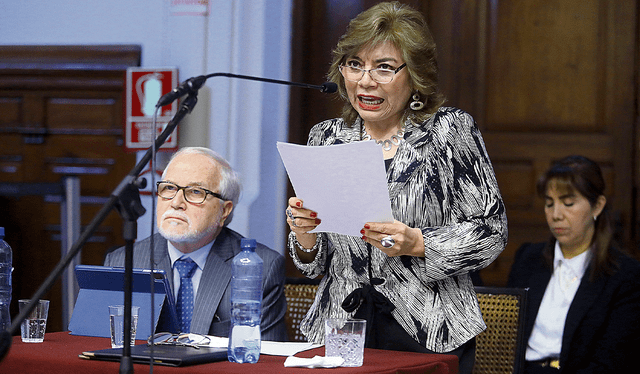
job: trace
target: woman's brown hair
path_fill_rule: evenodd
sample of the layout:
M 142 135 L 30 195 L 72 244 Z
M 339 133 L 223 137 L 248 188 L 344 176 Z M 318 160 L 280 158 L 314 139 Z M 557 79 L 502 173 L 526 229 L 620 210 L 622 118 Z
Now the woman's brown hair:
M 412 92 L 419 92 L 420 100 L 426 104 L 420 111 L 412 111 L 407 103 L 403 117 L 403 122 L 410 116 L 418 123 L 427 119 L 441 107 L 445 101 L 443 95 L 438 90 L 438 71 L 436 59 L 436 45 L 426 22 L 421 13 L 406 5 L 395 2 L 382 2 L 364 11 L 350 21 L 347 31 L 340 39 L 336 47 L 332 52 L 333 60 L 328 73 L 328 79 L 338 85 L 338 90 L 342 98 L 346 98 L 346 89 L 344 79 L 341 74 L 339 68 L 349 57 L 354 56 L 365 46 L 375 46 L 383 42 L 390 42 L 399 49 L 406 63 L 410 79 Z M 347 99 L 343 108 L 342 116 L 349 125 L 353 124 L 358 114 Z
M 537 194 L 544 199 L 551 182 L 558 188 L 568 192 L 577 192 L 588 200 L 591 206 L 595 205 L 600 196 L 604 196 L 605 188 L 605 182 L 599 164 L 583 156 L 577 155 L 572 155 L 555 162 L 547 172 L 537 182 Z M 590 276 L 592 280 L 600 274 L 609 274 L 617 267 L 610 250 L 613 243 L 613 222 L 607 203 L 596 218 L 593 239 L 594 253 L 591 260 L 591 272 Z M 551 237 L 544 254 L 549 263 L 552 261 L 555 238 Z

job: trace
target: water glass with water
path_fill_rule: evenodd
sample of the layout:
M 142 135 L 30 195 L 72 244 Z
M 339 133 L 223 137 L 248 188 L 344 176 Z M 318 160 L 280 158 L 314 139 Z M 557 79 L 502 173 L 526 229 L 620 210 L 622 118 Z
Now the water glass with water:
M 366 324 L 366 320 L 360 319 L 349 319 L 329 318 L 325 320 L 325 357 L 343 357 L 344 363 L 340 366 L 353 367 L 357 367 L 362 366 L 365 341 Z
M 21 338 L 23 342 L 32 343 L 39 343 L 43 342 L 45 333 L 49 307 L 49 300 L 38 300 L 33 310 L 21 324 Z M 24 310 L 31 300 L 27 299 L 21 299 L 19 302 L 19 307 L 20 311 Z
M 112 348 L 122 348 L 124 345 L 124 305 L 116 305 L 114 306 L 109 306 L 110 328 L 111 344 Z M 134 347 L 135 342 L 139 309 L 137 306 L 131 306 L 131 332 L 130 345 Z

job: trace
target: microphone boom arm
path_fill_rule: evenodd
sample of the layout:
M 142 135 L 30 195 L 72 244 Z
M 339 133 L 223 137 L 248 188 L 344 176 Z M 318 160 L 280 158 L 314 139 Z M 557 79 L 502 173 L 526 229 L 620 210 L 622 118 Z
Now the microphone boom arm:
M 271 83 L 308 88 L 317 89 L 324 93 L 334 93 L 337 89 L 337 85 L 332 82 L 326 82 L 321 85 L 315 85 L 293 82 L 282 80 L 244 75 L 220 72 L 203 75 L 191 78 L 183 82 L 177 87 L 168 93 L 162 96 L 157 102 L 156 107 L 161 107 L 169 104 L 181 97 L 187 94 L 194 94 L 201 88 L 208 78 L 216 77 L 220 76 Z
M 207 78 L 221 76 L 250 80 L 273 83 L 308 88 L 317 89 L 324 93 L 331 93 L 335 92 L 334 85 L 335 87 L 335 83 L 331 82 L 326 82 L 321 85 L 314 85 L 303 83 L 291 82 L 282 80 L 267 78 L 258 77 L 243 75 L 228 73 L 213 73 L 206 76 Z

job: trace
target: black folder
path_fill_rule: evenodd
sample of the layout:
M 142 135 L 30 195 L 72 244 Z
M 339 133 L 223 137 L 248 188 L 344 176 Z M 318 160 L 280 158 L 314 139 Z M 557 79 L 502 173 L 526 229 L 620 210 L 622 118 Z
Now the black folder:
M 154 365 L 174 366 L 186 366 L 228 360 L 227 348 L 213 347 L 204 347 L 196 348 L 187 346 L 169 345 L 155 345 L 153 348 L 153 361 Z M 121 361 L 123 348 L 112 348 L 100 350 L 84 352 L 78 356 L 84 359 L 90 359 L 106 361 Z M 150 364 L 150 347 L 146 344 L 131 346 L 131 358 L 134 363 L 143 364 Z

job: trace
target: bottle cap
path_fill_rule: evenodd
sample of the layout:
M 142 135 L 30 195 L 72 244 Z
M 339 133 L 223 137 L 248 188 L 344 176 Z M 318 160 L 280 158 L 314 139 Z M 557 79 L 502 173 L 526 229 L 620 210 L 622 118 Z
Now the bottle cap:
M 241 248 L 255 248 L 257 244 L 256 240 L 254 239 L 242 238 L 241 241 Z

